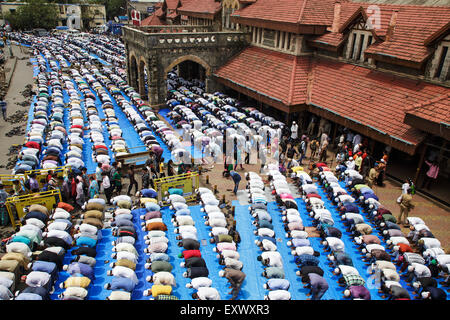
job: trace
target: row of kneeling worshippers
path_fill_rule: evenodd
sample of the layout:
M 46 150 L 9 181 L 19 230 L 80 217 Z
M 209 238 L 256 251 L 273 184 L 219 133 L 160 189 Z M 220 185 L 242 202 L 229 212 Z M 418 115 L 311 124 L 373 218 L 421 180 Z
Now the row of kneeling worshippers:
M 17 266 L 1 272 L 9 282 L 3 282 L 2 291 L 8 294 L 1 299 L 30 300 L 50 300 L 52 294 L 59 288 L 55 288 L 55 283 L 60 282 L 60 288 L 65 290 L 57 297 L 64 300 L 84 300 L 88 294 L 88 289 L 94 278 L 94 272 L 97 240 L 101 235 L 100 231 L 103 226 L 100 217 L 88 217 L 76 220 L 71 214 L 74 208 L 67 203 L 59 202 L 56 208 L 49 210 L 44 206 L 35 204 L 28 207 L 26 214 L 22 219 L 20 230 L 10 238 L 6 245 L 6 253 L 1 260 L 18 262 Z M 25 288 L 18 291 L 13 295 L 11 291 L 17 288 L 18 280 L 24 282 Z M 65 257 L 70 257 L 71 261 L 69 265 L 64 265 Z M 98 212 L 102 213 L 105 205 L 100 205 Z M 17 278 L 18 272 L 22 272 L 22 278 Z
M 250 203 L 249 211 L 254 219 L 253 223 L 257 229 L 253 231 L 257 237 L 255 243 L 262 252 L 257 258 L 264 266 L 263 276 L 268 279 L 263 287 L 268 291 L 264 297 L 265 300 L 291 300 L 290 283 L 285 277 L 285 268 L 282 257 L 278 249 L 276 235 L 273 224 L 273 218 L 268 209 L 268 200 L 266 196 L 266 187 L 260 175 L 254 172 L 249 172 L 245 174 L 247 182 L 246 189 L 247 189 Z

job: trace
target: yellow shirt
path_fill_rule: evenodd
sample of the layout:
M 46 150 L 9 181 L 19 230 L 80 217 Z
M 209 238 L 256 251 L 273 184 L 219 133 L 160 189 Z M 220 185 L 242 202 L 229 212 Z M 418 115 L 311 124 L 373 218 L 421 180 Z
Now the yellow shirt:
M 140 200 L 140 204 L 143 205 L 148 202 L 157 203 L 157 200 L 152 198 L 141 198 Z
M 88 277 L 70 276 L 64 283 L 64 288 L 75 287 L 79 287 L 86 288 L 90 285 L 91 281 Z
M 164 164 L 162 161 L 159 165 L 159 172 L 162 173 L 164 172 Z
M 296 172 L 301 171 L 303 171 L 303 167 L 301 166 L 294 166 L 296 167 L 292 167 L 291 170 L 296 173 Z
M 129 260 L 125 259 L 119 259 L 115 264 L 115 266 L 121 266 L 126 267 L 133 270 L 134 272 L 136 269 L 136 264 L 133 262 Z
M 172 291 L 172 286 L 168 285 L 153 285 L 151 289 L 152 296 L 156 297 L 161 294 L 170 295 Z

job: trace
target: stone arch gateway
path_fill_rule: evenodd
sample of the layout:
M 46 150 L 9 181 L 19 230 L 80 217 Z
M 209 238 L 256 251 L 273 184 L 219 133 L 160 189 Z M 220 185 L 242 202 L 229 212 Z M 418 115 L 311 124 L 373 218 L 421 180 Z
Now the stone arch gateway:
M 215 91 L 219 86 L 212 77 L 214 71 L 249 44 L 249 34 L 242 32 L 187 32 L 165 33 L 150 33 L 130 27 L 123 27 L 123 39 L 125 43 L 127 58 L 127 72 L 129 84 L 139 91 L 144 99 L 146 98 L 151 106 L 159 107 L 164 105 L 167 92 L 166 82 L 167 72 L 177 65 L 185 61 L 192 61 L 202 66 L 205 70 L 205 82 L 207 91 Z M 147 71 L 147 84 L 148 92 L 147 97 L 142 95 L 142 76 L 133 71 L 133 61 L 136 61 L 138 70 L 143 60 Z M 138 57 L 133 60 L 133 56 Z

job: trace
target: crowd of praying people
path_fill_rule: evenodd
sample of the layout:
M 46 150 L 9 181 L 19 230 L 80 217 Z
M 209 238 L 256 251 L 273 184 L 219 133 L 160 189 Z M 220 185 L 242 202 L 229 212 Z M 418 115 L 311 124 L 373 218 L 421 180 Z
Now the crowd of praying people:
M 201 206 L 203 226 L 194 220 L 192 208 L 182 188 L 169 188 L 160 200 L 154 180 L 199 170 L 192 158 L 192 147 L 202 152 L 201 165 L 224 161 L 223 177 L 233 179 L 235 196 L 243 191 L 247 195 L 252 222 L 257 260 L 264 266 L 264 300 L 292 300 L 292 288 L 298 285 L 289 281 L 286 274 L 292 272 L 300 278 L 310 300 L 320 300 L 329 292 L 335 280 L 325 277 L 325 268 L 329 267 L 343 291 L 341 299 L 372 300 L 374 295 L 346 249 L 345 236 L 359 249 L 360 257 L 380 282 L 378 293 L 390 300 L 417 299 L 446 300 L 447 294 L 443 288 L 450 285 L 450 259 L 423 220 L 410 214 L 415 187 L 411 179 L 404 182 L 399 200 L 400 213 L 397 217 L 381 203 L 373 188 L 383 185 L 389 150 L 378 160 L 370 153 L 369 140 L 346 128 L 339 129 L 335 141 L 331 141 L 331 123 L 313 116 L 305 129 L 295 122 L 289 126 L 220 92 L 207 93 L 203 82 L 185 80 L 172 71 L 168 75 L 168 115 L 173 127 L 159 117 L 125 81 L 120 54 L 123 48 L 110 44 L 103 38 L 86 40 L 57 39 L 69 42 L 68 49 L 60 52 L 43 44 L 36 44 L 38 96 L 33 105 L 34 117 L 13 173 L 19 175 L 35 169 L 46 169 L 47 176 L 38 182 L 34 173 L 13 181 L 11 196 L 59 189 L 62 199 L 53 209 L 38 204 L 27 207 L 16 233 L 4 242 L 6 253 L 0 257 L 0 299 L 5 300 L 50 300 L 54 292 L 58 290 L 57 300 L 87 300 L 95 278 L 97 246 L 105 229 L 110 229 L 114 239 L 106 286 L 108 300 L 131 300 L 137 296 L 139 282 L 144 280 L 152 285 L 141 295 L 156 300 L 178 300 L 177 290 L 188 290 L 192 299 L 203 300 L 240 299 L 248 279 L 239 251 L 241 244 L 234 208 L 219 200 L 214 190 L 206 187 L 196 188 L 193 204 Z M 113 104 L 113 98 L 133 126 L 142 142 L 149 149 L 149 157 L 141 169 L 115 161 L 115 157 L 129 153 Z M 199 237 L 198 228 L 208 228 L 209 243 L 214 245 L 215 259 L 212 264 L 204 254 L 205 245 Z M 225 297 L 211 275 L 212 271 L 227 279 L 231 290 Z M 179 288 L 173 272 L 175 262 L 183 269 L 183 278 L 189 279 L 185 288 Z M 294 258 L 296 270 L 290 270 L 279 249 L 286 245 Z M 241 176 L 236 170 L 254 161 L 254 155 L 261 165 L 259 172 L 248 171 Z M 114 66 L 100 69 L 96 67 L 89 52 L 94 52 Z M 143 258 L 151 276 L 140 280 L 136 272 L 137 264 Z M 67 75 L 60 74 L 57 67 L 65 62 L 81 63 Z M 312 227 L 320 236 L 321 250 L 313 249 L 310 231 Z M 276 234 L 274 226 L 275 218 L 283 223 L 285 235 Z M 277 210 L 270 210 L 268 191 L 275 200 Z M 87 161 L 96 163 L 95 172 L 88 174 Z M 181 252 L 174 258 L 168 246 L 177 246 Z M 170 243 L 168 232 L 176 233 L 177 243 Z M 170 159 L 164 159 L 162 145 L 169 149 Z M 60 273 L 69 274 L 55 289 Z M 336 158 L 330 158 L 331 145 L 336 145 Z M 307 217 L 301 217 L 300 203 L 306 207 Z M 328 264 L 319 266 L 319 257 L 326 256 Z M 409 227 L 409 234 L 403 235 L 400 224 Z M 141 235 L 145 241 L 145 249 L 137 246 Z M 68 117 L 63 116 L 65 104 L 71 107 Z M 89 133 L 84 132 L 84 122 L 78 119 L 87 119 Z M 105 123 L 99 120 L 100 110 L 106 115 Z M 86 149 L 93 155 L 88 159 L 82 155 Z M 413 297 L 402 281 L 415 290 Z M 62 262 L 68 254 L 72 258 L 69 264 Z M 169 213 L 171 225 L 162 219 Z M 81 47 L 88 48 L 87 53 L 76 49 Z M 184 144 L 187 140 L 192 144 L 188 149 Z M 59 172 L 59 166 L 71 167 Z M 62 91 L 69 92 L 67 101 Z M 95 95 L 101 98 L 97 106 Z M 280 242 L 282 236 L 288 240 Z

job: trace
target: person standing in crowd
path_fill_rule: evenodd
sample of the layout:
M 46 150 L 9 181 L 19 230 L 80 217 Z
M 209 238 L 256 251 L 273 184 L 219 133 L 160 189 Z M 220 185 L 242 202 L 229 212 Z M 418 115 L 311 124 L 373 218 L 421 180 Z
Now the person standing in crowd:
M 130 165 L 128 169 L 129 185 L 127 192 L 127 195 L 130 196 L 133 185 L 135 188 L 135 192 L 139 191 L 138 190 L 138 184 L 135 178 L 135 176 L 134 165 Z
M 175 174 L 174 169 L 173 164 L 174 166 L 172 159 L 170 159 L 167 164 L 167 175 L 168 177 L 176 175 Z
M 36 174 L 34 173 L 33 173 L 29 175 L 29 185 L 31 192 L 36 193 L 34 192 L 39 192 L 39 184 L 36 178 Z
M 411 188 L 408 188 L 407 192 L 401 196 L 399 204 L 400 208 L 400 213 L 397 219 L 398 224 L 407 224 L 407 219 L 411 210 L 414 209 L 414 205 L 412 202 Z
M 89 198 L 92 199 L 99 195 L 99 186 L 95 177 L 91 176 L 89 179 Z
M 375 164 L 375 166 L 370 169 L 369 172 L 367 179 L 367 185 L 371 188 L 372 188 L 377 179 L 378 175 L 377 164 Z
M 368 149 L 364 149 L 362 156 L 361 173 L 361 175 L 365 178 L 367 177 L 371 166 L 371 159 L 368 151 L 366 150 Z
M 114 179 L 114 175 L 117 171 L 118 170 L 118 166 L 117 162 L 113 162 L 110 168 L 109 174 L 112 180 Z
M 122 177 L 120 172 L 117 168 L 112 176 L 113 192 L 115 192 L 119 195 L 122 189 Z
M 316 122 L 317 120 L 315 116 L 314 115 L 312 116 L 307 128 L 307 134 L 310 136 L 312 136 L 315 130 Z
M 8 198 L 8 194 L 7 193 L 4 189 L 4 186 L 2 182 L 0 182 L 0 203 L 5 203 L 7 198 Z
M 291 142 L 294 142 L 298 137 L 298 126 L 296 122 L 294 120 L 293 122 L 290 129 L 291 129 L 291 137 L 290 135 Z
M 103 171 L 102 174 L 102 184 L 101 184 L 108 204 L 110 204 L 110 202 L 112 194 L 112 190 L 113 186 L 112 187 L 111 182 L 108 173 Z
M 439 165 L 436 159 L 431 162 L 427 161 L 424 162 L 429 166 L 429 168 L 425 176 L 424 180 L 422 184 L 422 189 L 425 189 L 430 190 L 430 185 L 436 181 L 439 173 Z
M 386 166 L 386 161 L 383 159 L 381 159 L 379 163 L 378 161 L 378 174 L 376 182 L 378 186 L 383 186 L 384 177 Z
M 64 175 L 66 176 L 60 178 L 63 180 L 59 182 L 61 182 L 61 188 L 60 186 L 61 192 L 61 194 L 63 202 L 69 202 L 71 192 L 69 191 L 71 190 L 70 183 L 68 176 Z
M 297 155 L 298 154 L 296 149 L 293 143 L 288 143 L 287 146 L 285 155 L 285 159 L 294 159 Z
M 311 152 L 310 158 L 313 160 L 318 152 L 319 147 L 319 143 L 317 139 L 313 138 L 313 139 L 310 144 L 310 148 Z
M 150 175 L 148 170 L 147 167 L 145 167 L 141 170 L 143 171 L 141 179 L 142 188 L 147 190 L 150 184 Z
M 85 195 L 84 190 L 83 179 L 81 176 L 77 176 L 76 179 L 76 200 L 75 202 L 78 208 L 81 208 L 85 202 Z
M 327 150 L 329 142 L 328 140 L 328 138 L 324 140 L 319 149 L 319 162 L 326 162 L 327 156 Z
M 165 177 L 165 169 L 164 158 L 161 157 L 159 160 L 158 166 L 159 170 L 159 178 L 161 178 Z
M 354 156 L 355 164 L 355 170 L 356 170 L 361 173 L 362 165 L 362 152 L 360 151 Z
M 100 163 L 98 163 L 98 167 L 97 165 L 95 172 L 95 176 L 97 181 L 98 186 L 101 186 L 103 178 L 102 175 L 103 170 L 102 169 L 102 164 Z
M 303 135 L 300 144 L 300 157 L 299 161 L 298 161 L 301 166 L 302 164 L 302 162 L 305 157 L 306 157 L 307 147 L 308 137 L 305 135 Z
M 7 121 L 7 103 L 4 99 L 4 96 L 1 96 L 0 99 L 0 106 L 2 113 L 4 121 Z
M 80 175 L 83 181 L 83 188 L 85 196 L 88 195 L 89 181 L 89 179 L 87 173 L 87 168 L 83 167 L 81 170 L 81 175 Z

